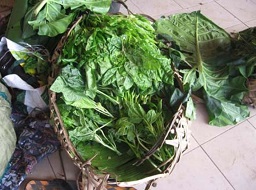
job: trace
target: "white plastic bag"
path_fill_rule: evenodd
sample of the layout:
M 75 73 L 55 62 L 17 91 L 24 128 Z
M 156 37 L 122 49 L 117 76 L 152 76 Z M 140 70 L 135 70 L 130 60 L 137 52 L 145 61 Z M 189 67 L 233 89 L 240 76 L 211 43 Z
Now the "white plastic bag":
M 9 74 L 5 76 L 4 75 L 2 79 L 6 85 L 12 88 L 15 88 L 26 91 L 25 96 L 24 103 L 27 107 L 28 111 L 29 112 L 35 108 L 46 109 L 48 108 L 47 102 L 42 98 L 42 96 L 46 91 L 46 85 L 41 87 L 35 88 L 30 85 L 16 74 Z M 6 44 L 8 49 L 12 54 L 12 55 L 16 60 L 20 60 L 31 53 L 28 49 L 4 37 L 2 37 L 0 41 L 0 53 Z

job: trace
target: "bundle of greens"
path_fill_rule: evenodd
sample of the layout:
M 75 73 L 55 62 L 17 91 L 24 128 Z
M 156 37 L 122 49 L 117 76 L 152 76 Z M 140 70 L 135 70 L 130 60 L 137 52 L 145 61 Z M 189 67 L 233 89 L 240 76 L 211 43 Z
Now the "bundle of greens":
M 110 8 L 111 0 L 93 0 L 95 1 L 87 0 L 61 0 L 63 1 L 57 0 L 35 0 L 30 4 L 34 5 L 26 12 L 26 14 L 24 18 L 25 20 L 23 29 L 26 29 L 24 34 L 29 35 L 30 28 L 29 25 L 34 29 L 30 32 L 38 32 L 39 35 L 49 36 L 52 37 L 65 32 L 67 28 L 80 11 L 90 10 L 99 13 L 107 13 Z
M 161 173 L 167 168 L 158 166 L 171 158 L 174 153 L 173 147 L 165 144 L 148 159 L 140 165 L 134 165 L 136 160 L 143 159 L 145 154 L 151 149 L 168 128 L 172 117 L 177 110 L 175 106 L 176 100 L 180 100 L 181 91 L 175 87 L 173 73 L 170 60 L 163 56 L 156 41 L 155 31 L 150 22 L 142 16 L 136 15 L 125 16 L 121 15 L 99 15 L 91 13 L 85 16 L 81 22 L 74 28 L 64 46 L 58 63 L 62 70 L 51 87 L 52 91 L 58 93 L 59 97 L 57 102 L 64 124 L 68 131 L 70 138 L 77 150 L 85 160 L 97 155 L 92 161 L 92 165 L 101 171 L 110 173 L 113 178 L 123 181 L 137 180 L 155 174 Z M 169 135 L 168 139 L 173 139 L 173 135 Z
M 245 30 L 235 34 L 234 35 L 233 40 L 234 38 L 235 49 L 234 54 L 239 61 L 237 61 L 236 65 L 243 76 L 247 78 L 248 79 L 247 84 L 249 92 L 245 97 L 244 96 L 243 102 L 255 108 L 256 104 L 256 72 L 255 68 L 256 60 L 256 53 L 255 55 L 256 47 L 256 27 L 252 28 L 249 28 Z
M 249 116 L 249 108 L 242 103 L 243 98 L 248 91 L 246 84 L 247 77 L 253 73 L 255 62 L 255 47 L 252 42 L 253 37 L 251 30 L 240 33 L 237 38 L 233 38 L 225 31 L 203 15 L 198 11 L 194 11 L 196 12 L 179 14 L 164 18 L 162 18 L 155 22 L 156 32 L 161 39 L 173 44 L 169 49 L 172 60 L 178 60 L 175 65 L 177 70 L 181 73 L 183 77 L 184 89 L 191 92 L 204 99 L 209 115 L 209 124 L 217 126 L 224 126 L 234 124 L 243 120 Z M 171 52 L 178 52 L 181 54 L 174 54 Z
M 11 40 L 18 43 L 23 42 L 27 43 L 31 45 L 44 45 L 51 53 L 59 40 L 60 35 L 64 33 L 75 18 L 80 14 L 90 10 L 98 13 L 105 14 L 110 10 L 111 6 L 112 0 L 45 0 L 20 0 L 15 2 L 10 18 L 7 29 L 5 33 L 6 37 Z

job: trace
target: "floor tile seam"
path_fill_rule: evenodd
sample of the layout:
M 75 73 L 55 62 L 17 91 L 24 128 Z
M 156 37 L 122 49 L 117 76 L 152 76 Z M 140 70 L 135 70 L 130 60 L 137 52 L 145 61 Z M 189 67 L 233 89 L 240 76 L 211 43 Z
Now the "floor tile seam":
M 254 129 L 256 130 L 256 126 L 255 126 L 248 120 L 247 120 Z
M 230 181 L 226 176 L 221 170 L 218 166 L 214 161 L 203 147 L 204 146 L 199 145 L 203 151 L 210 160 L 218 170 L 225 179 L 233 189 L 234 190 L 236 190 L 232 183 Z
M 192 149 L 187 149 L 184 153 L 183 155 L 185 155 L 199 148 L 200 148 L 200 147 L 199 143 L 195 140 L 195 138 L 193 139 L 197 142 L 198 146 L 197 146 Z
M 245 120 L 236 124 L 223 132 L 222 132 L 219 134 L 209 139 L 202 143 L 198 142 L 196 138 L 194 136 L 194 138 L 199 145 L 200 146 L 205 144 L 213 140 L 226 133 L 234 129 L 239 125 L 245 122 L 249 122 L 248 121 L 246 118 Z M 215 127 L 219 127 L 217 126 L 212 126 Z
M 225 31 L 230 28 L 241 25 L 242 24 L 246 26 L 247 28 L 248 26 L 243 23 L 240 22 L 240 23 L 232 25 L 233 26 L 223 27 L 223 28 Z M 240 32 L 239 30 L 238 32 Z M 229 31 L 228 33 L 230 33 Z M 232 33 L 232 32 L 231 31 L 231 33 Z
M 256 114 L 254 114 L 250 116 L 247 118 L 247 120 L 252 118 L 256 116 Z
M 249 28 L 249 27 L 250 26 L 245 23 L 249 22 L 251 21 L 247 21 L 245 22 L 241 22 Z
M 175 3 L 181 7 L 181 9 L 185 9 L 182 5 L 178 4 L 180 3 L 175 0 L 173 0 Z
M 255 116 L 256 116 L 256 113 L 255 113 L 251 115 L 246 119 L 249 119 Z
M 153 15 L 153 16 L 161 18 L 163 15 L 165 18 L 166 14 L 168 16 L 172 16 L 177 13 L 173 13 L 171 12 L 182 11 L 185 9 L 183 8 L 180 9 L 174 10 L 168 10 L 170 11 L 163 12 L 160 14 Z
M 235 15 L 229 10 L 223 6 L 221 5 L 222 4 L 217 1 L 215 1 L 217 4 L 227 11 L 233 16 L 237 19 L 242 23 L 246 25 L 247 26 L 245 23 L 246 22 L 243 22 L 240 18 Z
M 179 9 L 175 10 L 167 10 L 166 12 L 162 12 L 161 14 L 154 15 L 150 15 L 148 16 L 155 17 L 153 16 L 160 17 L 164 15 L 168 15 L 167 14 L 171 16 L 173 14 L 170 12 L 174 11 L 178 11 L 185 10 L 185 8 L 184 8 L 179 4 L 175 1 L 172 2 L 176 3 L 179 7 Z M 145 14 L 145 12 L 131 0 L 130 0 L 133 5 L 137 8 L 144 14 Z
M 209 2 L 201 3 L 203 4 L 198 3 L 198 4 L 187 7 L 184 7 L 181 5 L 175 0 L 173 1 L 176 2 L 182 9 L 187 10 L 191 8 L 193 8 L 199 6 L 205 5 L 211 3 L 216 1 L 214 0 L 213 0 Z
M 256 18 L 254 18 L 254 19 L 246 21 L 245 24 L 249 22 L 256 21 Z
M 189 151 L 184 154 L 185 155 L 192 152 L 193 151 L 198 150 L 196 149 L 201 149 L 209 159 L 211 162 L 217 169 L 220 173 L 225 179 L 228 183 L 233 189 L 234 190 L 235 190 L 234 186 L 232 184 L 224 174 L 218 166 L 213 160 L 203 147 L 203 146 L 199 144 L 195 138 L 194 138 L 195 140 L 198 144 L 198 146 L 193 149 Z
M 57 179 L 57 176 L 54 169 L 52 164 L 48 156 L 47 155 L 47 159 L 51 169 L 53 173 L 55 178 Z
M 144 13 L 144 11 L 140 9 L 140 7 L 135 4 L 132 0 L 130 0 L 133 5 L 139 10 L 143 13 Z M 129 6 L 127 6 L 128 8 L 129 10 Z

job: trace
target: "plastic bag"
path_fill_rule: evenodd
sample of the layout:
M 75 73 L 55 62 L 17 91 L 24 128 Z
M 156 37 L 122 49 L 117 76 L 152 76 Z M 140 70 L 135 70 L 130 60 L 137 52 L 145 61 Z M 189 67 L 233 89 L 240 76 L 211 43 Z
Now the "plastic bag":
M 35 52 L 26 47 L 24 47 L 4 37 L 2 37 L 0 41 L 0 71 L 2 75 L 2 79 L 6 85 L 12 88 L 22 90 L 25 92 L 23 103 L 27 106 L 29 112 L 35 108 L 39 108 L 43 110 L 48 108 L 47 90 L 46 86 L 48 69 L 49 69 L 48 62 L 45 60 L 48 52 L 45 52 L 46 55 L 42 55 L 37 48 Z M 30 70 L 36 70 L 34 76 L 31 75 L 25 72 L 21 65 L 25 68 L 24 64 L 36 68 Z

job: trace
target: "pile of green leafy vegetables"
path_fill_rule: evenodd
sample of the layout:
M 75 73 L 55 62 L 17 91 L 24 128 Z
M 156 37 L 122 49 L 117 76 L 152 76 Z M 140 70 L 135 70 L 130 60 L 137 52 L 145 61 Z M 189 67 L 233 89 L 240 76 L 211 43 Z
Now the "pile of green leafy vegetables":
M 171 59 L 163 55 L 156 40 L 156 34 L 151 22 L 142 16 L 136 15 L 106 15 L 90 13 L 84 16 L 83 20 L 73 29 L 64 46 L 58 63 L 62 70 L 50 89 L 59 94 L 57 104 L 64 124 L 68 131 L 71 140 L 83 159 L 87 160 L 97 155 L 92 161 L 93 166 L 103 172 L 110 173 L 112 177 L 122 181 L 138 180 L 164 171 L 166 166 L 158 167 L 163 163 L 173 157 L 174 153 L 173 147 L 165 144 L 148 159 L 140 165 L 134 164 L 139 159 L 143 159 L 146 153 L 157 143 L 159 138 L 168 130 L 168 125 L 178 108 L 175 104 L 184 97 L 179 96 L 182 92 L 174 85 L 174 75 L 171 65 Z M 170 134 L 169 139 L 175 138 Z
M 140 164 L 136 164 L 150 149 L 167 129 L 169 123 L 181 104 L 186 105 L 185 116 L 190 119 L 196 119 L 193 97 L 197 97 L 204 101 L 208 111 L 210 125 L 223 126 L 232 125 L 242 121 L 249 116 L 248 106 L 242 101 L 249 91 L 247 84 L 248 80 L 255 79 L 256 47 L 256 28 L 250 28 L 232 36 L 223 29 L 204 16 L 199 11 L 177 14 L 167 17 L 163 17 L 153 22 L 140 15 L 107 15 L 112 0 L 63 0 L 21 0 L 17 2 L 7 32 L 7 37 L 17 42 L 21 41 L 53 48 L 61 35 L 65 32 L 75 18 L 84 13 L 82 21 L 73 29 L 66 42 L 58 62 L 61 71 L 55 81 L 51 86 L 51 90 L 57 93 L 58 97 L 57 102 L 64 124 L 67 129 L 71 140 L 83 159 L 87 160 L 93 158 L 92 164 L 98 171 L 110 173 L 112 177 L 120 181 L 128 181 L 141 179 L 156 174 L 162 173 L 166 167 L 157 167 L 172 157 L 174 152 L 173 148 L 165 144 L 150 157 Z M 182 83 L 176 81 L 174 76 L 182 77 Z M 27 5 L 20 10 L 19 4 Z M 169 139 L 175 138 L 170 134 Z
M 243 102 L 243 98 L 248 92 L 248 87 L 246 83 L 255 73 L 256 56 L 255 52 L 256 48 L 256 28 L 251 28 L 238 33 L 234 36 L 232 36 L 203 15 L 198 11 L 190 13 L 184 13 L 162 18 L 155 22 L 155 26 L 156 32 L 161 40 L 173 44 L 168 49 L 169 54 L 175 62 L 175 68 L 179 71 L 183 78 L 184 90 L 198 96 L 203 99 L 207 108 L 209 116 L 209 124 L 216 126 L 225 126 L 235 124 L 242 121 L 249 116 L 249 112 L 248 108 Z M 188 105 L 187 109 L 195 109 L 189 105 Z
M 97 13 L 107 13 L 110 7 L 112 0 L 93 0 L 95 1 L 87 0 L 65 0 L 61 1 L 51 0 L 36 0 L 36 3 L 33 3 L 33 7 L 26 13 L 25 18 L 26 22 L 23 23 L 28 24 L 33 28 L 32 32 L 36 31 L 40 35 L 44 35 L 52 37 L 65 32 L 70 23 L 74 20 L 74 17 L 78 15 L 80 11 L 83 11 L 87 9 Z M 22 28 L 27 29 L 26 26 Z M 24 33 L 27 34 L 29 33 Z
M 23 42 L 28 43 L 31 45 L 43 45 L 51 51 L 53 46 L 54 47 L 60 36 L 66 31 L 68 27 L 77 16 L 88 10 L 96 12 L 96 13 L 105 14 L 110 10 L 111 6 L 112 0 L 20 0 L 15 2 L 11 16 L 5 34 L 7 38 L 18 43 Z
M 152 23 L 140 15 L 106 15 L 90 13 L 84 17 L 82 22 L 73 29 L 64 47 L 58 63 L 62 70 L 50 89 L 59 93 L 58 106 L 71 140 L 84 159 L 88 159 L 96 155 L 92 164 L 102 172 L 107 172 L 120 181 L 135 180 L 163 172 L 165 167 L 156 167 L 173 156 L 173 148 L 166 145 L 157 150 L 155 154 L 140 165 L 135 165 L 135 160 L 140 159 L 147 153 L 165 131 L 173 115 L 177 111 L 178 105 L 182 104 L 186 105 L 186 118 L 195 119 L 195 107 L 192 97 L 199 97 L 205 102 L 209 115 L 209 124 L 217 126 L 226 126 L 242 121 L 249 116 L 249 109 L 243 102 L 243 98 L 248 92 L 247 82 L 250 77 L 254 77 L 256 60 L 255 51 L 256 32 L 255 28 L 248 29 L 232 36 L 203 15 L 198 11 L 190 13 L 184 13 L 161 18 Z M 177 87 L 174 77 L 174 72 L 182 77 L 182 85 Z M 169 139 L 174 138 L 170 134 Z
M 165 41 L 164 44 L 171 43 L 169 47 L 163 47 L 170 53 L 166 53 L 165 57 L 170 58 L 178 71 L 183 78 L 184 89 L 183 93 L 176 91 L 177 96 L 179 94 L 180 101 L 190 94 L 196 95 L 205 101 L 209 115 L 209 124 L 217 126 L 224 126 L 237 123 L 249 116 L 248 107 L 244 105 L 242 101 L 244 96 L 249 93 L 246 84 L 249 78 L 255 77 L 254 67 L 255 63 L 255 29 L 253 28 L 237 33 L 235 37 L 232 36 L 203 15 L 198 11 L 190 13 L 183 13 L 161 18 L 155 21 L 153 26 L 158 36 L 157 42 Z M 14 9 L 23 7 L 21 11 L 14 10 L 15 14 L 11 16 L 11 21 L 7 31 L 7 37 L 16 41 L 23 41 L 34 44 L 41 43 L 50 48 L 54 47 L 55 41 L 59 40 L 58 36 L 67 30 L 67 28 L 76 17 L 87 10 L 105 15 L 110 9 L 111 0 L 98 0 L 93 2 L 89 0 L 83 1 L 77 0 L 73 1 L 67 0 L 63 1 L 53 0 L 22 0 L 16 2 Z M 187 117 L 195 119 L 195 109 L 191 97 L 187 103 Z

